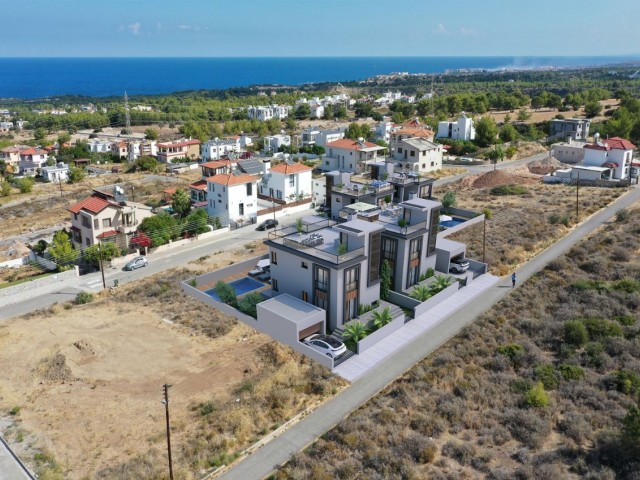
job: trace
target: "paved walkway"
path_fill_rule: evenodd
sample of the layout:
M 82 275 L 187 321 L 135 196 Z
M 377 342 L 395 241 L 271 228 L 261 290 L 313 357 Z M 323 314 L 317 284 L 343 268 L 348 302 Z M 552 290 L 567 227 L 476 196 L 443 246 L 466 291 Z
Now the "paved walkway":
M 390 355 L 385 362 L 371 369 L 343 392 L 327 402 L 290 429 L 286 431 L 218 477 L 222 479 L 255 480 L 261 479 L 271 474 L 277 466 L 287 462 L 291 455 L 305 448 L 421 360 L 430 354 L 512 291 L 510 279 L 506 277 L 488 289 L 467 307 L 457 311 L 417 337 L 410 345 Z M 608 207 L 594 215 L 563 238 L 524 264 L 517 272 L 519 285 L 542 269 L 551 261 L 561 255 L 573 245 L 612 218 L 618 210 L 628 207 L 640 200 L 640 189 L 634 188 Z
M 0 442 L 0 480 L 30 480 L 34 477 L 29 476 L 13 456 L 1 439 Z
M 334 373 L 352 382 L 359 378 L 376 365 L 384 361 L 393 354 L 402 349 L 407 348 L 422 334 L 448 318 L 456 312 L 468 305 L 501 280 L 491 274 L 486 274 L 479 277 L 453 295 L 449 297 L 424 314 L 408 322 L 401 328 L 388 336 L 361 354 L 354 356 L 334 369 Z

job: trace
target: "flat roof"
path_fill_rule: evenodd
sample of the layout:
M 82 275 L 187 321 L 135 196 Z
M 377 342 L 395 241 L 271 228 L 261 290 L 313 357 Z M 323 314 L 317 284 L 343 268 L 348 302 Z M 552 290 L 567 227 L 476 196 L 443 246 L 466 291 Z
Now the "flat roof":
M 373 210 L 378 210 L 379 208 L 378 206 L 364 202 L 358 202 L 351 204 L 344 207 L 344 209 L 350 209 L 359 212 L 367 212 Z
M 360 234 L 373 232 L 383 230 L 384 226 L 376 222 L 371 222 L 358 219 L 354 219 L 341 224 L 335 225 L 333 228 L 334 230 L 343 231 L 350 233 Z
M 573 169 L 585 170 L 589 171 L 593 171 L 602 173 L 602 172 L 610 170 L 611 168 L 604 167 L 590 166 L 574 166 Z
M 441 202 L 420 198 L 415 198 L 400 203 L 399 206 L 406 206 L 410 208 L 429 209 L 433 209 L 442 206 Z
M 461 251 L 463 252 L 466 251 L 466 245 L 462 243 L 451 240 L 444 238 L 439 238 L 438 236 L 436 243 L 436 248 L 439 249 L 454 253 L 454 254 Z
M 289 294 L 285 293 L 262 302 L 259 305 L 263 308 L 277 315 L 296 323 L 300 323 L 315 315 L 319 312 L 324 315 L 324 310 L 320 308 L 295 297 Z

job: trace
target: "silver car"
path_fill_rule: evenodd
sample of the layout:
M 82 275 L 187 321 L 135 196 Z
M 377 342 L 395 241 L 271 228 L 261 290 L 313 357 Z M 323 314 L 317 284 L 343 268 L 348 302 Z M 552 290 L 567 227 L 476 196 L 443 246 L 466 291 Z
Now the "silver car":
M 148 260 L 144 257 L 142 255 L 131 260 L 125 265 L 124 270 L 130 271 L 138 268 L 145 267 L 148 265 Z
M 347 351 L 344 343 L 331 336 L 318 334 L 314 334 L 304 339 L 303 343 L 311 348 L 324 354 L 332 358 L 335 358 Z

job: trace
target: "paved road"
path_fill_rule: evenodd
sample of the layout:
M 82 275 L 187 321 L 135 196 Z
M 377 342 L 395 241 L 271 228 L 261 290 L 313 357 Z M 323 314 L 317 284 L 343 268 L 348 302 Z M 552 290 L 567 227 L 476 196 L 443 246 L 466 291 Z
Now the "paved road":
M 2 441 L 0 441 L 0 480 L 30 480 L 31 478 L 18 463 Z
M 388 359 L 381 365 L 372 369 L 342 393 L 335 397 L 303 419 L 297 424 L 240 462 L 230 470 L 217 478 L 224 479 L 253 480 L 261 479 L 271 474 L 276 466 L 285 463 L 291 455 L 305 448 L 418 362 L 427 356 L 511 292 L 509 277 L 505 277 L 500 283 L 489 289 L 473 304 L 456 312 L 430 330 L 419 336 L 408 346 Z M 518 285 L 525 281 L 580 240 L 612 218 L 619 209 L 625 208 L 640 200 L 640 189 L 634 188 L 605 209 L 595 214 L 563 238 L 524 264 L 517 272 Z
M 254 240 L 266 239 L 268 232 L 260 232 L 255 230 L 255 226 L 250 225 L 244 228 L 227 232 L 213 238 L 194 242 L 193 246 L 178 247 L 174 249 L 148 255 L 149 263 L 148 267 L 142 268 L 129 272 L 113 268 L 106 268 L 105 273 L 106 286 L 113 286 L 114 280 L 118 280 L 121 285 L 158 273 L 168 269 L 184 265 L 203 256 L 210 255 L 217 251 L 229 249 L 229 245 L 241 245 Z M 26 298 L 22 301 L 5 306 L 0 309 L 0 321 L 36 310 L 46 308 L 55 303 L 71 300 L 81 291 L 90 291 L 97 292 L 102 290 L 102 280 L 100 272 L 95 272 L 78 278 L 41 295 Z M 311 214 L 311 209 L 284 216 L 278 220 L 282 226 L 296 223 L 296 218 Z

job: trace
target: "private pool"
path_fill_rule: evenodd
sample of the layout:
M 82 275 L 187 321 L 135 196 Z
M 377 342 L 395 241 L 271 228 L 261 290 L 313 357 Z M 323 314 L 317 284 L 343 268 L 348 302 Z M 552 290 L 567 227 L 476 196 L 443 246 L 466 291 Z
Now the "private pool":
M 465 222 L 467 220 L 463 219 L 454 217 L 450 217 L 450 219 L 440 221 L 440 227 L 447 228 L 455 227 L 456 226 L 460 224 Z
M 250 277 L 244 277 L 231 282 L 228 284 L 233 287 L 238 297 L 256 289 L 262 288 L 264 284 Z M 208 290 L 204 291 L 204 293 L 219 301 L 220 299 L 213 288 Z

